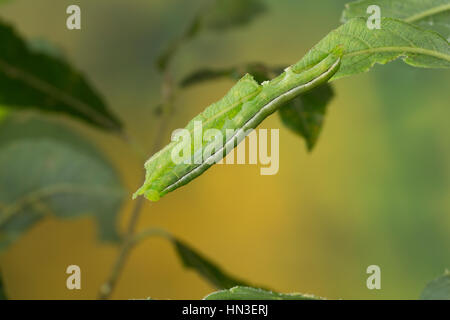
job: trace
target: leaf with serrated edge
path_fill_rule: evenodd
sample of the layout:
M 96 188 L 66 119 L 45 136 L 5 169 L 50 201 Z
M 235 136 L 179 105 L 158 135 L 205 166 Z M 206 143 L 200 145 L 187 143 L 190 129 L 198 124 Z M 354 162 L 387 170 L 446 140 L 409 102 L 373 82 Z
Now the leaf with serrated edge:
M 370 13 L 367 13 L 367 8 L 372 5 L 376 5 L 380 7 L 381 15 L 383 17 L 395 18 L 418 25 L 426 29 L 431 29 L 436 31 L 449 40 L 450 36 L 450 2 L 447 0 L 362 0 L 346 4 L 342 17 L 342 21 L 345 22 L 356 17 L 369 17 Z
M 298 68 L 305 68 L 316 63 L 322 59 L 337 45 L 342 45 L 344 52 L 340 69 L 333 77 L 331 81 L 344 77 L 368 71 L 376 64 L 385 64 L 400 57 L 408 64 L 416 67 L 433 68 L 450 68 L 450 48 L 446 39 L 436 33 L 396 19 L 386 18 L 381 19 L 381 29 L 370 30 L 366 25 L 366 18 L 354 18 L 330 33 L 308 52 L 298 64 Z

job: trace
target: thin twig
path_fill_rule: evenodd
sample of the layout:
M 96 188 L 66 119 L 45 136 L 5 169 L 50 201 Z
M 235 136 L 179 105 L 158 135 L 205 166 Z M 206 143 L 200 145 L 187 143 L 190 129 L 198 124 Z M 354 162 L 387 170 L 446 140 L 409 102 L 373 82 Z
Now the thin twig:
M 99 298 L 102 299 L 109 299 L 114 290 L 130 252 L 136 243 L 136 237 L 140 238 L 139 234 L 136 236 L 134 235 L 143 203 L 145 197 L 139 197 L 132 212 L 125 237 L 122 244 L 119 254 L 114 265 L 111 273 L 108 279 L 100 289 Z M 161 87 L 162 105 L 162 118 L 159 124 L 152 149 L 151 154 L 155 153 L 162 147 L 163 139 L 168 127 L 170 119 L 174 111 L 174 102 L 176 86 L 172 78 L 170 71 L 171 57 L 169 57 L 168 61 L 163 67 L 163 82 Z M 199 22 L 199 18 L 197 16 L 192 22 L 185 32 L 180 43 L 176 44 L 177 46 L 186 39 L 189 39 L 191 33 L 196 27 Z
M 130 248 L 132 245 L 131 239 L 135 230 L 139 216 L 143 203 L 143 197 L 136 200 L 136 204 L 131 215 L 130 221 L 128 227 L 127 233 L 122 244 L 119 254 L 114 265 L 111 273 L 107 281 L 103 285 L 100 290 L 99 299 L 108 299 L 111 295 L 122 272 L 125 263 L 130 252 Z
M 121 248 L 110 275 L 107 281 L 101 287 L 99 295 L 99 299 L 109 299 L 111 296 L 116 286 L 128 257 L 135 243 L 134 236 L 143 204 L 144 200 L 144 197 L 139 197 L 136 202 L 131 215 Z M 152 155 L 161 148 L 164 136 L 171 116 L 173 111 L 174 90 L 171 76 L 167 70 L 164 75 L 164 81 L 161 89 L 162 93 L 163 107 L 163 118 L 161 119 L 151 152 Z

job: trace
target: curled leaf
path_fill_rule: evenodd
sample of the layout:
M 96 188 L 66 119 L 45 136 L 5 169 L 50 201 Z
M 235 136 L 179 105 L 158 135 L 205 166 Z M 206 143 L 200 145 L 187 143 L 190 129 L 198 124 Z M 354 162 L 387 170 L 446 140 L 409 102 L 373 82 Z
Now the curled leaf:
M 283 123 L 289 128 L 304 138 L 309 152 L 313 149 L 321 132 L 326 112 L 326 108 L 333 96 L 333 90 L 330 84 L 326 83 L 318 87 L 306 92 L 289 102 L 279 110 L 279 114 Z M 186 87 L 206 81 L 222 78 L 238 79 L 247 73 L 252 74 L 257 82 L 261 83 L 270 79 L 276 74 L 285 68 L 267 66 L 261 63 L 251 63 L 240 66 L 222 69 L 203 69 L 193 73 L 186 77 L 181 83 L 181 87 Z
M 152 201 L 157 201 L 162 196 L 188 183 L 200 175 L 230 152 L 254 129 L 266 118 L 286 103 L 299 95 L 328 81 L 339 68 L 342 51 L 338 45 L 323 60 L 309 68 L 300 68 L 295 64 L 273 80 L 260 84 L 254 80 L 252 76 L 247 74 L 219 101 L 206 108 L 203 112 L 189 122 L 185 129 L 175 133 L 171 143 L 148 160 L 145 165 L 146 171 L 146 178 L 142 187 L 137 190 L 133 197 L 143 195 Z M 214 133 L 213 137 L 208 135 Z

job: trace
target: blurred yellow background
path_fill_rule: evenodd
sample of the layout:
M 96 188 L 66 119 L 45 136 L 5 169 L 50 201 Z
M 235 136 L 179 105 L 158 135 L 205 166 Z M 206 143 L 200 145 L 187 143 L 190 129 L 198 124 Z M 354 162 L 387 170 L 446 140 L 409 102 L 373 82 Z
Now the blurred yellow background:
M 155 225 L 169 230 L 237 277 L 284 292 L 307 292 L 331 298 L 356 299 L 416 299 L 427 282 L 450 267 L 450 96 L 448 71 L 414 69 L 398 61 L 386 66 L 378 66 L 371 72 L 335 82 L 336 96 L 329 108 L 324 128 L 316 149 L 309 155 L 301 138 L 282 126 L 278 116 L 274 115 L 263 123 L 263 128 L 280 128 L 280 170 L 276 176 L 260 176 L 258 165 L 215 166 L 197 180 L 167 196 L 157 203 L 146 203 L 139 224 L 139 230 Z M 15 0 L 0 7 L 0 17 L 13 24 L 26 38 L 44 38 L 56 43 L 71 62 L 89 78 L 136 139 L 149 151 L 159 119 L 153 113 L 158 102 L 161 79 L 152 62 L 170 40 L 181 32 L 205 1 L 159 0 L 58 0 Z M 14 299 L 94 299 L 109 273 L 118 251 L 117 246 L 97 242 L 94 221 L 87 217 L 69 222 L 49 218 L 33 228 L 0 257 L 0 265 L 9 296 Z M 201 67 L 222 67 L 246 62 L 259 61 L 274 65 L 289 65 L 300 59 L 308 49 L 339 24 L 340 15 L 346 1 L 328 0 L 317 1 L 269 0 L 267 12 L 248 26 L 223 33 L 206 32 L 184 47 L 175 60 L 174 73 L 180 77 Z M 193 272 L 182 268 L 169 242 L 155 238 L 144 241 L 131 254 L 112 298 L 200 299 L 214 289 Z M 140 186 L 144 176 L 143 163 L 122 141 L 79 123 L 61 118 L 98 144 L 115 165 L 130 193 L 118 222 L 118 228 L 124 230 L 132 207 L 131 194 Z M 196 86 L 179 94 L 176 103 L 176 113 L 170 124 L 170 131 L 183 126 L 206 106 L 221 97 L 232 85 L 232 81 L 222 80 Z M 82 9 L 82 31 L 68 31 L 65 26 L 67 5 L 77 3 Z M 66 290 L 66 267 L 72 264 L 80 265 L 82 273 L 82 290 Z M 381 290 L 368 290 L 366 268 L 373 263 L 381 267 Z

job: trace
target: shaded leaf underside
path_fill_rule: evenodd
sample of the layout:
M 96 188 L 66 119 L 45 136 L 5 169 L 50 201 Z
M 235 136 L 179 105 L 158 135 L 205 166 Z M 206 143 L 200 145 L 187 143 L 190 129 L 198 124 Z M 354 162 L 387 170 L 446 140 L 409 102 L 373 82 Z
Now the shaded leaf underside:
M 112 241 L 119 240 L 116 228 L 116 217 L 125 193 L 115 171 L 92 145 L 63 127 L 34 118 L 9 117 L 0 124 L 0 194 L 0 250 L 6 248 L 45 216 L 51 215 L 61 218 L 72 218 L 88 214 L 94 216 L 98 221 L 101 239 Z

